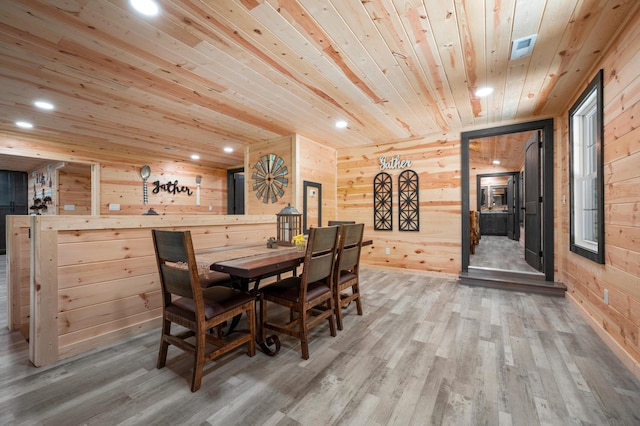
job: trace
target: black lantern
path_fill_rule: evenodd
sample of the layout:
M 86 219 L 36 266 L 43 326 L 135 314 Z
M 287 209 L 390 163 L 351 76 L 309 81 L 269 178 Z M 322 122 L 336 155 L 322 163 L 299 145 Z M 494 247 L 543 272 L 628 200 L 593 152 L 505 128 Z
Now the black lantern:
M 284 246 L 293 246 L 292 239 L 294 236 L 302 234 L 302 214 L 289 204 L 277 214 L 277 244 Z

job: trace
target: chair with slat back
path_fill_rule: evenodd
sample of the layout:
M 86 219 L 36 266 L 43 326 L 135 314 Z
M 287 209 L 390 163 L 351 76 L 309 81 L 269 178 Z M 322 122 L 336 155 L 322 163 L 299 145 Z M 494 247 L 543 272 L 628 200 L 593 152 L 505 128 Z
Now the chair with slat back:
M 359 266 L 364 227 L 364 223 L 342 225 L 333 278 L 334 280 L 333 290 L 336 313 L 337 327 L 339 330 L 343 330 L 343 317 L 342 310 L 349 304 L 355 301 L 358 315 L 363 315 L 359 285 Z
M 282 279 L 260 289 L 261 297 L 261 337 L 263 341 L 266 337 L 266 329 L 273 330 L 300 339 L 303 360 L 309 358 L 308 337 L 308 331 L 322 321 L 328 320 L 331 336 L 336 336 L 332 287 L 332 278 L 337 246 L 338 226 L 311 228 L 305 254 L 302 275 Z M 267 308 L 268 302 L 275 303 L 286 307 L 293 311 L 295 317 L 286 324 L 267 321 Z
M 206 287 L 207 283 L 199 278 L 190 231 L 172 231 L 152 230 L 153 241 L 161 284 L 163 301 L 163 313 L 161 341 L 157 363 L 157 368 L 163 368 L 166 363 L 168 347 L 171 344 L 194 356 L 194 364 L 190 390 L 195 393 L 200 387 L 205 363 L 242 345 L 248 344 L 248 356 L 255 356 L 255 297 L 245 292 L 222 286 Z M 206 333 L 209 329 L 219 328 L 223 323 L 245 312 L 247 313 L 248 331 L 239 331 L 229 336 L 224 336 L 219 332 L 213 335 Z M 172 322 L 188 329 L 178 334 L 171 334 Z M 213 350 L 207 350 L 206 343 L 214 346 Z M 190 341 L 195 337 L 195 344 Z

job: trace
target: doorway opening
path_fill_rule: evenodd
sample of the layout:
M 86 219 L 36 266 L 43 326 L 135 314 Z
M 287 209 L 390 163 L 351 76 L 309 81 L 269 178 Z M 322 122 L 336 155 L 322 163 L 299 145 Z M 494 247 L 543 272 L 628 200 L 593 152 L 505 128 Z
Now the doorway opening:
M 244 184 L 244 168 L 228 169 L 227 172 L 227 214 L 232 215 L 243 215 L 245 212 L 245 202 L 244 197 L 245 193 Z
M 524 176 L 524 180 L 533 186 L 523 188 L 523 182 L 519 177 L 505 185 L 504 193 L 498 187 L 495 195 L 497 200 L 507 204 L 500 207 L 507 210 L 515 208 L 520 209 L 511 219 L 523 222 L 525 244 L 529 241 L 533 248 L 522 248 L 523 255 L 529 251 L 529 256 L 533 255 L 539 262 L 536 269 L 544 273 L 544 281 L 554 281 L 554 271 L 553 178 L 553 119 L 536 121 L 461 133 L 462 192 L 462 273 L 472 278 L 477 269 L 470 265 L 470 212 L 482 206 L 482 185 L 476 185 L 477 168 L 470 169 L 471 148 L 487 151 L 482 144 L 488 138 L 529 132 L 527 141 L 520 155 L 521 166 L 506 170 L 516 176 L 516 171 Z M 518 192 L 517 198 L 509 198 L 509 185 L 512 185 L 511 194 Z M 488 204 L 490 198 L 489 188 L 485 188 L 485 199 Z M 507 275 L 519 275 L 520 271 L 502 271 Z M 527 229 L 540 237 L 536 243 L 536 237 L 527 235 Z M 472 205 L 471 198 L 476 199 L 480 201 L 477 205 Z M 511 224 L 511 229 L 514 233 L 516 224 Z M 508 219 L 505 219 L 505 228 L 508 228 Z M 471 194 L 472 184 L 475 194 Z

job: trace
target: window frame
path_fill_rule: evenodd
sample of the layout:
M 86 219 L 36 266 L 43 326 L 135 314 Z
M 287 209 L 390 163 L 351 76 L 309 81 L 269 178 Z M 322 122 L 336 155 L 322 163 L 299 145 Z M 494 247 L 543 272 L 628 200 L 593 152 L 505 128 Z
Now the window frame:
M 600 264 L 604 264 L 604 178 L 603 155 L 604 128 L 603 119 L 603 70 L 601 69 L 591 81 L 569 110 L 569 176 L 570 198 L 570 251 Z M 578 214 L 579 207 L 584 206 L 585 194 L 584 185 L 592 180 L 593 208 L 595 215 L 594 223 L 587 232 L 585 229 L 584 216 Z M 590 152 L 581 134 L 584 130 L 589 119 L 595 119 L 591 135 L 592 157 L 595 163 L 586 168 L 584 160 Z M 598 241 L 588 240 L 586 236 L 590 231 Z M 591 173 L 582 173 L 588 168 Z M 575 177 L 577 173 L 581 173 L 579 177 Z

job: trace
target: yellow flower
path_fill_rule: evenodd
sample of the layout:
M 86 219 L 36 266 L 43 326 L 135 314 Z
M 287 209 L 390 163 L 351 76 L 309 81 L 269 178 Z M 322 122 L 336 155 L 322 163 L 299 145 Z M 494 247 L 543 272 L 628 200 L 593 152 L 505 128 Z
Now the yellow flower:
M 292 243 L 296 244 L 300 244 L 304 243 L 304 235 L 302 234 L 301 234 L 294 236 L 292 239 Z

